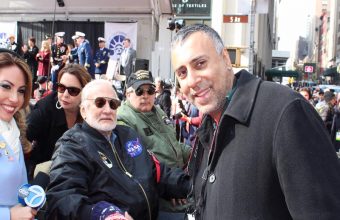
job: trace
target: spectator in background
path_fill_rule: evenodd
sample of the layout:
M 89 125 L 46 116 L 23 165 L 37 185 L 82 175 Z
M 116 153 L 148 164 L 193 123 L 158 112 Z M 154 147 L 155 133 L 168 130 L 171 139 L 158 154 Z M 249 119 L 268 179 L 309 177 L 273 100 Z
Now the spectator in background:
M 326 91 L 324 94 L 323 98 L 325 100 L 317 104 L 315 108 L 324 122 L 326 127 L 330 134 L 334 115 L 334 109 L 336 102 L 336 98 L 334 93 L 330 91 Z
M 45 36 L 45 40 L 48 41 L 49 45 L 52 46 L 52 38 L 51 34 L 46 34 Z M 51 48 L 50 47 L 50 49 L 51 49 Z
M 172 106 L 171 99 L 171 92 L 169 89 L 165 89 L 165 81 L 158 77 L 155 80 L 156 96 L 155 105 L 159 105 L 160 108 L 165 112 L 168 117 L 169 118 L 170 118 L 171 110 L 171 104 Z
M 95 65 L 95 75 L 96 79 L 102 78 L 101 77 L 102 75 L 105 76 L 107 70 L 108 64 L 110 58 L 109 49 L 105 47 L 105 42 L 106 42 L 105 38 L 101 37 L 99 37 L 98 40 L 99 48 L 96 52 L 94 59 Z
M 27 175 L 24 158 L 24 154 L 28 154 L 31 150 L 31 145 L 25 136 L 26 127 L 24 110 L 29 104 L 31 96 L 32 82 L 30 69 L 27 65 L 18 55 L 11 51 L 4 49 L 0 49 L 0 167 L 0 186 L 2 190 L 0 198 L 0 220 L 7 220 L 33 219 L 38 211 L 28 206 L 24 207 L 18 203 L 18 190 L 23 184 L 27 184 Z
M 19 56 L 20 54 L 20 49 L 19 45 L 15 42 L 15 35 L 11 34 L 11 36 L 10 34 L 8 38 L 9 42 L 7 48 L 12 51 L 18 54 Z
M 124 49 L 121 54 L 120 60 L 123 71 L 126 76 L 126 82 L 128 81 L 130 76 L 133 71 L 137 71 L 138 70 L 133 70 L 133 63 L 135 62 L 136 56 L 136 50 L 134 50 L 131 46 L 131 41 L 129 38 L 125 38 L 123 42 L 123 45 Z
M 56 34 L 55 32 L 56 43 L 52 45 L 51 50 L 51 61 L 52 65 L 51 72 L 51 80 L 53 84 L 53 89 L 55 92 L 57 84 L 56 86 L 58 76 L 58 72 L 65 66 L 64 57 L 67 53 L 67 46 L 68 45 L 64 44 L 64 38 L 65 32 L 57 32 Z
M 67 44 L 68 48 L 68 54 L 67 54 L 68 56 L 67 63 L 79 63 L 78 59 L 78 55 L 77 53 L 78 47 L 76 43 L 76 38 L 77 37 L 73 36 L 72 35 L 73 43 Z
M 48 77 L 49 71 L 49 63 L 51 54 L 50 45 L 48 41 L 46 40 L 44 41 L 42 41 L 41 49 L 37 55 L 36 54 L 36 59 L 38 62 L 38 67 L 37 76 L 43 76 Z
M 318 92 L 318 102 L 323 102 L 324 100 L 324 92 L 325 91 L 321 90 Z
M 309 88 L 305 87 L 304 87 L 300 89 L 299 92 L 310 104 L 314 106 L 315 104 L 313 99 L 312 98 L 312 94 Z
M 189 102 L 185 101 L 187 100 L 182 100 L 186 103 L 184 104 L 185 112 L 181 112 L 182 117 L 181 115 L 180 119 L 182 123 L 180 123 L 181 136 L 185 144 L 192 146 L 195 137 L 195 133 L 197 129 L 201 123 L 203 115 L 199 112 L 198 108 Z
M 36 101 L 38 101 L 42 98 L 43 98 L 52 93 L 52 92 L 48 87 L 48 81 L 47 76 L 38 76 L 36 83 L 39 87 L 38 88 L 34 90 L 34 94 L 33 96 Z
M 87 83 L 91 81 L 91 77 L 84 68 L 77 64 L 67 64 L 58 74 L 57 92 L 53 92 L 49 95 L 37 102 L 34 108 L 28 116 L 27 122 L 28 122 L 27 136 L 30 141 L 34 142 L 34 148 L 29 159 L 30 167 L 29 169 L 31 178 L 34 171 L 35 165 L 50 160 L 57 140 L 61 137 L 64 132 L 73 126 L 76 122 L 83 122 L 79 112 L 79 107 L 82 89 Z
M 159 161 L 170 167 L 185 168 L 191 152 L 190 146 L 180 143 L 176 139 L 176 134 L 171 121 L 159 107 L 154 105 L 155 97 L 155 88 L 153 78 L 150 71 L 143 70 L 139 70 L 131 75 L 127 83 L 126 100 L 118 109 L 118 122 L 128 126 L 135 130 L 141 138 L 141 143 L 149 150 L 155 154 Z M 173 202 L 162 199 L 160 201 L 160 214 L 158 219 L 184 219 L 185 214 L 185 210 L 189 205 L 182 205 L 182 201 L 173 201 Z
M 85 33 L 77 31 L 73 37 L 76 41 L 76 45 L 78 45 L 77 54 L 78 60 L 80 65 L 84 67 L 90 74 L 93 79 L 94 77 L 94 65 L 93 61 L 92 50 L 89 41 L 85 39 Z
M 337 104 L 335 108 L 334 109 L 334 115 L 331 128 L 331 137 L 334 147 L 337 152 L 339 152 L 340 148 L 340 93 L 338 93 L 337 96 Z
M 36 55 L 39 53 L 39 49 L 36 45 L 36 40 L 34 37 L 30 37 L 28 40 L 28 47 L 25 45 L 22 47 L 23 55 L 22 55 L 24 59 L 29 66 L 32 73 L 32 77 L 34 83 L 35 82 L 37 78 L 38 63 L 36 59 Z

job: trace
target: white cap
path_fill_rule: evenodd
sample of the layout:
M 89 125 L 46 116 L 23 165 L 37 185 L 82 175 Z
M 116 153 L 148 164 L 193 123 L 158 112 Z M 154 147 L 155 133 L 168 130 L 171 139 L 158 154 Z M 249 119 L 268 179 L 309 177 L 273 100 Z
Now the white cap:
M 75 32 L 75 36 L 80 37 L 85 37 L 85 33 L 77 31 Z
M 66 32 L 58 32 L 54 34 L 56 35 L 54 36 L 59 37 L 64 37 L 65 33 Z
M 98 37 L 98 42 L 106 42 L 105 38 L 102 37 Z
M 72 40 L 74 40 L 78 38 L 78 36 L 77 35 L 73 35 L 72 38 Z

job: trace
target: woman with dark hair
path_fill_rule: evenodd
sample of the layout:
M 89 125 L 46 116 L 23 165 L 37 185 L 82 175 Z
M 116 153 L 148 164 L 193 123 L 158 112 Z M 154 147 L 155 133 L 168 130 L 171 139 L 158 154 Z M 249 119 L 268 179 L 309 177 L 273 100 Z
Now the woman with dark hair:
M 30 68 L 31 72 L 32 72 L 33 82 L 35 82 L 37 77 L 38 63 L 37 59 L 36 61 L 36 56 L 39 52 L 39 48 L 36 45 L 36 40 L 34 37 L 30 37 L 28 40 L 28 44 L 27 45 L 23 45 L 22 49 L 23 53 L 23 57 L 26 62 Z
M 2 190 L 0 198 L 0 220 L 33 219 L 37 212 L 33 209 L 29 207 L 24 207 L 18 203 L 18 190 L 20 186 L 27 183 L 27 176 L 24 158 L 24 154 L 31 152 L 31 145 L 25 136 L 26 130 L 25 117 L 25 113 L 24 109 L 29 105 L 32 87 L 32 77 L 30 69 L 24 61 L 12 52 L 4 49 L 0 49 L 0 167 L 0 186 Z
M 39 101 L 37 103 L 27 119 L 28 125 L 27 136 L 29 140 L 33 142 L 34 147 L 29 159 L 29 176 L 31 178 L 36 164 L 48 161 L 51 159 L 54 148 L 56 142 L 63 134 L 67 130 L 77 123 L 82 121 L 79 111 L 79 106 L 81 99 L 81 93 L 82 89 L 87 83 L 91 81 L 91 77 L 84 67 L 77 64 L 69 64 L 59 71 L 57 85 L 57 91 L 52 93 Z
M 314 101 L 312 97 L 312 94 L 310 89 L 306 87 L 304 87 L 300 89 L 299 92 L 302 96 L 314 106 L 315 105 Z

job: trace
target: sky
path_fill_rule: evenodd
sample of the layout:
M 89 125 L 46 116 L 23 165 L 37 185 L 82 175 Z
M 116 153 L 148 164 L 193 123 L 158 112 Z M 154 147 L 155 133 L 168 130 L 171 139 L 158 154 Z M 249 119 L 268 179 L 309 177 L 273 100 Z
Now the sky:
M 315 1 L 307 0 L 281 0 L 281 2 L 278 6 L 278 14 L 279 18 L 278 23 L 278 35 L 280 38 L 278 46 L 279 50 L 291 51 L 294 47 L 297 40 L 299 36 L 306 37 L 307 28 L 307 21 L 308 15 L 312 15 L 312 2 Z

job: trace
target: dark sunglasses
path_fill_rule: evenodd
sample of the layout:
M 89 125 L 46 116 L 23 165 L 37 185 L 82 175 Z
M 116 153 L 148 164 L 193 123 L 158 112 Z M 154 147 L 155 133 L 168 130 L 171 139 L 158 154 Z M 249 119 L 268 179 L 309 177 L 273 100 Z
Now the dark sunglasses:
M 108 102 L 111 109 L 114 110 L 115 110 L 120 106 L 121 102 L 120 100 L 112 98 L 104 97 L 98 97 L 94 99 L 86 99 L 89 100 L 94 100 L 95 106 L 98 108 L 103 108 L 106 104 L 106 102 Z
M 155 91 L 155 87 L 151 87 L 153 86 L 150 87 L 146 90 L 144 90 L 140 87 L 135 90 L 135 94 L 138 96 L 140 96 L 144 94 L 144 92 L 147 92 L 148 95 L 154 95 L 156 90 Z
M 60 83 L 57 83 L 57 91 L 60 93 L 64 93 L 67 89 L 68 93 L 72 96 L 76 96 L 80 94 L 79 93 L 81 92 L 81 89 L 76 87 L 67 87 L 64 85 Z

